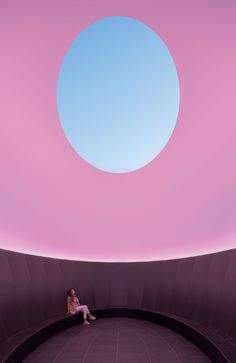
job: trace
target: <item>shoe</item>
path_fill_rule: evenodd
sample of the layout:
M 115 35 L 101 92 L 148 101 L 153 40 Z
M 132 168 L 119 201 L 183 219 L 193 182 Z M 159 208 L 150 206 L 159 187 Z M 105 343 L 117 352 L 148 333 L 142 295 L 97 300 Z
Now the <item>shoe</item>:
M 86 319 L 83 323 L 83 325 L 90 325 L 90 324 Z
M 90 315 L 89 318 L 91 320 L 97 320 L 95 319 L 97 318 L 92 315 Z

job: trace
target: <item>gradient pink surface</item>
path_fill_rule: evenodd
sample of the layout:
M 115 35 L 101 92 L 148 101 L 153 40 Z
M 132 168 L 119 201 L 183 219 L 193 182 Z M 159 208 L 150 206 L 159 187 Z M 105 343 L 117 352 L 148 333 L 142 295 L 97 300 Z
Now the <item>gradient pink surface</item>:
M 0 102 L 0 162 L 1 168 L 0 191 L 0 248 L 32 254 L 78 260 L 109 261 L 136 261 L 169 259 L 215 252 L 236 247 L 236 172 L 235 163 L 236 145 L 235 141 L 236 121 L 236 49 L 235 45 L 236 31 L 236 1 L 119 0 L 53 1 L 11 1 L 0 2 L 1 53 L 0 62 Z M 64 134 L 57 114 L 56 89 L 58 74 L 64 55 L 74 38 L 86 27 L 98 19 L 114 15 L 120 15 L 132 17 L 148 25 L 160 35 L 170 49 L 178 71 L 181 96 L 180 111 L 176 127 L 169 142 L 159 156 L 144 168 L 128 174 L 110 174 L 94 168 L 79 157 L 71 147 Z

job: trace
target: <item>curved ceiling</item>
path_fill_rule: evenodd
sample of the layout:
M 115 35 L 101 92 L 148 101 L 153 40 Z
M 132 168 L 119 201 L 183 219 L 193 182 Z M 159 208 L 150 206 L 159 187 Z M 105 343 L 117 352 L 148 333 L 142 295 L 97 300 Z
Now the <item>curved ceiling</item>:
M 236 85 L 235 78 L 236 50 L 235 45 L 236 27 L 235 18 L 236 2 L 194 1 L 127 0 L 69 1 L 44 1 L 32 2 L 28 0 L 23 2 L 4 2 L 0 4 L 1 23 L 0 94 L 1 98 L 0 151 L 1 174 L 0 185 L 0 248 L 39 255 L 79 260 L 114 261 L 161 260 L 208 253 L 236 247 L 236 194 L 235 181 L 236 177 L 235 158 L 236 151 L 235 134 L 236 109 L 235 104 Z M 180 81 L 181 100 L 178 121 L 171 138 L 166 146 L 154 160 L 143 168 L 130 173 L 118 174 L 106 173 L 91 166 L 76 154 L 65 137 L 57 114 L 56 87 L 59 72 L 64 55 L 73 40 L 81 31 L 98 19 L 115 15 L 129 16 L 146 24 L 159 34 L 168 46 L 175 61 Z

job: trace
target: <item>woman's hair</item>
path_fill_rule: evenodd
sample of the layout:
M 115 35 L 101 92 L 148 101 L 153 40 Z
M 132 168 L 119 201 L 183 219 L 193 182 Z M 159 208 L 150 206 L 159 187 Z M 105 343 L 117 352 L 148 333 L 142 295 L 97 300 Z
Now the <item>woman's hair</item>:
M 74 288 L 70 288 L 67 292 L 67 296 L 71 296 L 71 290 Z

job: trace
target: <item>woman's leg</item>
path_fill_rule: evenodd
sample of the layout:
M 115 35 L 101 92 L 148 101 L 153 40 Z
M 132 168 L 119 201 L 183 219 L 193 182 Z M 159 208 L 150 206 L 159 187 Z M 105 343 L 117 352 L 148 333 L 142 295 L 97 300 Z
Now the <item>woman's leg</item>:
M 87 321 L 87 317 L 88 317 L 92 320 L 96 320 L 96 319 L 90 312 L 87 305 L 80 305 L 77 307 L 77 311 L 82 311 L 83 313 L 83 317 L 84 321 Z
M 92 320 L 96 320 L 96 319 L 90 312 L 87 305 L 82 305 L 87 309 L 87 313 L 91 321 Z
M 85 305 L 79 305 L 79 307 L 78 305 L 76 309 L 78 313 L 79 311 L 83 312 L 83 317 L 84 323 L 89 324 L 87 320 L 87 316 L 89 315 L 89 311 L 87 306 Z

